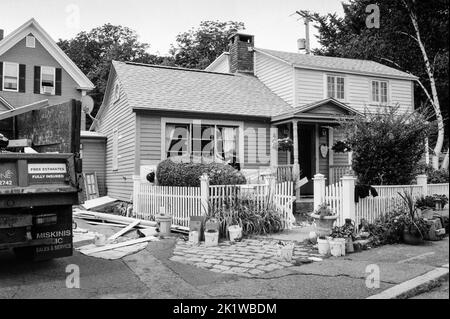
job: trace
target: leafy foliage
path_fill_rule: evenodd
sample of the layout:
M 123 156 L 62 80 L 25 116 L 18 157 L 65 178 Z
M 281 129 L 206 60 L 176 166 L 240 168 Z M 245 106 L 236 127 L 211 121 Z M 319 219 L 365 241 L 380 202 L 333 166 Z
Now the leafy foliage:
M 430 195 L 426 196 L 422 196 L 416 200 L 416 204 L 415 204 L 417 208 L 430 208 L 434 209 L 435 207 L 435 201 L 440 199 L 443 207 L 448 203 L 448 197 L 445 195 L 441 195 L 435 194 L 431 196 Z
M 95 106 L 92 115 L 95 116 L 102 101 L 105 91 L 112 60 L 124 61 L 155 64 L 173 64 L 170 58 L 153 55 L 147 52 L 149 45 L 139 41 L 138 36 L 135 31 L 127 27 L 116 25 L 108 24 L 95 28 L 88 32 L 83 31 L 77 34 L 74 38 L 67 40 L 60 39 L 57 44 L 74 62 L 87 76 L 93 83 L 96 87 L 91 94 L 95 102 Z
M 430 131 L 430 126 L 423 115 L 417 112 L 408 113 L 399 111 L 399 106 L 393 107 L 382 107 L 373 112 L 368 110 L 362 115 L 355 117 L 353 121 L 349 120 L 344 121 L 343 124 L 346 141 L 351 147 L 353 151 L 353 159 L 352 168 L 357 174 L 359 183 L 370 185 L 399 185 L 408 184 L 413 180 L 423 153 L 426 138 Z
M 228 51 L 228 37 L 237 31 L 245 29 L 244 23 L 232 21 L 225 22 L 215 21 L 202 21 L 197 29 L 193 28 L 189 31 L 178 34 L 176 38 L 176 45 L 172 45 L 170 52 L 174 59 L 177 66 L 188 68 L 203 69 L 215 60 L 221 53 Z
M 253 235 L 262 235 L 279 232 L 283 229 L 281 213 L 277 210 L 272 198 L 274 197 L 270 194 L 263 199 L 257 198 L 252 194 L 243 194 L 236 188 L 231 198 L 226 199 L 221 206 L 210 205 L 207 218 L 216 218 L 220 222 L 219 233 L 221 238 L 227 238 L 227 227 L 233 225 L 240 225 L 244 236 Z
M 187 186 L 196 187 L 200 186 L 200 178 L 205 172 L 209 177 L 209 181 L 210 185 L 229 185 L 246 184 L 246 177 L 240 172 L 227 164 L 217 163 L 211 163 L 207 164 L 199 163 L 177 163 L 169 159 L 163 161 L 158 165 L 156 174 L 159 185 L 164 186 Z
M 344 16 L 340 17 L 335 13 L 323 15 L 316 13 L 304 12 L 311 16 L 319 32 L 318 38 L 321 48 L 314 50 L 314 54 L 321 55 L 372 60 L 416 75 L 425 86 L 429 88 L 429 81 L 421 51 L 414 38 L 415 33 L 407 10 L 401 1 L 395 0 L 382 0 L 376 2 L 380 10 L 380 28 L 368 28 L 365 23 L 369 13 L 366 13 L 366 6 L 376 3 L 371 0 L 354 0 L 342 3 Z M 418 1 L 406 0 L 409 6 L 413 8 L 417 15 L 422 40 L 426 48 L 428 56 L 431 61 L 440 102 L 442 106 L 449 105 L 449 80 L 448 76 L 449 54 L 449 15 L 448 0 L 424 0 Z M 415 99 L 417 105 L 429 105 L 426 97 L 422 90 L 416 84 Z M 448 108 L 441 107 L 444 117 L 448 119 Z M 448 125 L 446 125 L 446 136 L 448 139 Z

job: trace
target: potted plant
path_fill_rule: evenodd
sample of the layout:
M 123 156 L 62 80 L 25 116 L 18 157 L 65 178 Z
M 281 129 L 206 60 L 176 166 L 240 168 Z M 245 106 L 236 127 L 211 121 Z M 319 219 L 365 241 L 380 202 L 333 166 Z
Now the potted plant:
M 317 210 L 313 212 L 310 216 L 314 219 L 315 224 L 316 232 L 319 237 L 323 236 L 327 236 L 331 234 L 333 225 L 336 220 L 338 216 L 334 213 L 326 203 L 324 203 L 319 206 Z
M 397 219 L 398 226 L 402 228 L 402 236 L 403 240 L 406 244 L 417 245 L 422 243 L 425 236 L 429 230 L 429 225 L 423 218 L 418 216 L 417 212 L 417 208 L 414 200 L 411 194 L 405 191 L 403 194 L 399 193 L 404 202 L 406 209 L 405 214 L 399 216 Z
M 334 227 L 330 236 L 333 238 L 341 238 L 346 241 L 345 242 L 345 251 L 349 253 L 354 252 L 353 241 L 355 238 L 355 228 L 353 224 L 351 219 L 346 219 L 344 225 L 340 227 Z

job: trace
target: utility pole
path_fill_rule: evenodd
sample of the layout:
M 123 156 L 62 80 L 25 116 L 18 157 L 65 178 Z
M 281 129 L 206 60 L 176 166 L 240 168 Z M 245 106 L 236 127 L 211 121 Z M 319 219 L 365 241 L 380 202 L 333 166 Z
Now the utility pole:
M 305 54 L 309 54 L 311 53 L 310 44 L 310 35 L 309 24 L 311 21 L 311 19 L 309 15 L 306 11 L 296 11 L 295 13 L 299 15 L 303 18 L 305 26 L 305 34 L 306 32 L 305 39 Z

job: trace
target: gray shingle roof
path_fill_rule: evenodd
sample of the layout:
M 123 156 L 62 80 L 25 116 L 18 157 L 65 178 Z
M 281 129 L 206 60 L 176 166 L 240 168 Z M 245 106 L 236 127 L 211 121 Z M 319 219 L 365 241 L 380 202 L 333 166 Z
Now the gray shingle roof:
M 365 60 L 342 58 L 323 56 L 310 55 L 278 51 L 258 48 L 255 50 L 269 54 L 285 61 L 295 66 L 307 68 L 316 68 L 354 73 L 374 74 L 375 75 L 408 78 L 413 80 L 415 77 L 407 73 L 370 60 Z
M 226 74 L 175 68 L 112 61 L 122 86 L 126 93 L 131 107 L 136 108 L 213 113 L 240 115 L 268 117 L 285 112 L 291 108 L 287 103 L 273 93 L 254 76 L 241 74 Z

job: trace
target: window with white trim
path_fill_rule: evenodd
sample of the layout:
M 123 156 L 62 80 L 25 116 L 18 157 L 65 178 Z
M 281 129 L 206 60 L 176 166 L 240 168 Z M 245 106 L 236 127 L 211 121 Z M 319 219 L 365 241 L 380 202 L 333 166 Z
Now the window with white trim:
M 200 125 L 184 123 L 167 123 L 165 129 L 165 150 L 166 158 L 173 157 L 180 157 L 181 161 L 186 162 L 202 162 L 206 163 L 213 162 L 228 162 L 232 163 L 238 162 L 238 126 L 216 125 L 212 124 L 208 125 Z
M 46 94 L 55 95 L 56 72 L 56 68 L 52 67 L 41 66 L 41 71 L 41 81 L 40 79 L 41 89 L 40 87 L 41 94 Z
M 372 99 L 371 97 L 372 102 L 377 103 L 387 103 L 388 101 L 388 82 L 386 81 L 373 80 L 371 83 L 372 83 L 371 88 L 371 92 Z
M 3 62 L 3 90 L 5 91 L 9 91 L 18 92 L 19 84 L 19 64 L 17 63 L 7 62 Z
M 344 100 L 345 98 L 345 78 L 341 76 L 329 75 L 327 75 L 327 97 L 331 97 L 336 99 L 339 100 Z
M 113 130 L 113 136 L 112 155 L 112 169 L 113 171 L 117 171 L 119 167 L 118 159 L 118 155 L 119 145 L 118 146 L 119 140 L 119 133 L 117 128 Z

